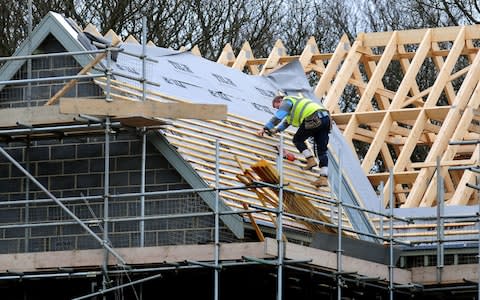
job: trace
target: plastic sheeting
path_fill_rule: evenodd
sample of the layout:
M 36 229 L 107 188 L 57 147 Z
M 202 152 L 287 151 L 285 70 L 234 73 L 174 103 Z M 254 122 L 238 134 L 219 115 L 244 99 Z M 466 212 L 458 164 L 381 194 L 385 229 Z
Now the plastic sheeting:
M 195 103 L 216 104 L 227 104 L 228 112 L 262 122 L 268 120 L 274 113 L 271 103 L 272 98 L 280 92 L 287 94 L 295 95 L 300 92 L 311 97 L 310 87 L 300 64 L 296 62 L 289 64 L 268 76 L 253 76 L 194 55 L 189 52 L 181 52 L 155 47 L 146 46 L 146 52 L 148 57 L 158 62 L 146 61 L 146 78 L 150 81 L 160 85 L 147 85 L 148 89 Z M 136 77 L 142 77 L 142 61 L 136 57 L 120 53 L 116 62 L 112 66 L 113 70 L 118 73 Z M 125 44 L 121 46 L 127 51 L 140 55 L 142 51 L 142 45 Z M 117 76 L 117 79 L 138 86 L 139 82 Z

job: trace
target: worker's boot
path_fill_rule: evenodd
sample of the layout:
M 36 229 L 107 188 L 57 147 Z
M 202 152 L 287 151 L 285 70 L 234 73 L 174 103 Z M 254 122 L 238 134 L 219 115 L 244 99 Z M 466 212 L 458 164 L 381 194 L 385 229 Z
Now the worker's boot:
M 321 175 L 320 175 L 317 180 L 313 181 L 311 184 L 318 188 L 328 186 L 328 177 Z
M 317 163 L 314 157 L 312 156 L 310 157 L 308 157 L 307 160 L 306 165 L 302 168 L 305 170 L 310 170 L 317 165 Z

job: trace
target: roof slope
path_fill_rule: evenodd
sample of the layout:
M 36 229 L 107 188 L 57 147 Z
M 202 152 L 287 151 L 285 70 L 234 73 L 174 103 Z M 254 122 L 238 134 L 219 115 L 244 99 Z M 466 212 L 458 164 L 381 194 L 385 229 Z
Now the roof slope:
M 254 134 L 274 113 L 271 103 L 272 97 L 280 92 L 291 95 L 303 94 L 315 99 L 300 62 L 296 59 L 265 76 L 250 75 L 198 57 L 189 52 L 180 52 L 149 46 L 144 48 L 140 45 L 126 43 L 120 46 L 130 53 L 134 53 L 140 56 L 144 51 L 151 60 L 146 62 L 145 75 L 149 82 L 156 83 L 147 87 L 150 99 L 162 101 L 166 99 L 196 103 L 228 104 L 229 115 L 226 121 L 172 120 L 173 125 L 162 131 L 168 142 L 174 145 L 183 158 L 191 164 L 193 168 L 209 186 L 215 186 L 215 141 L 219 139 L 220 145 L 220 186 L 233 189 L 222 191 L 221 195 L 228 205 L 235 208 L 242 208 L 244 203 L 262 207 L 262 202 L 254 191 L 238 189 L 239 181 L 236 176 L 242 174 L 237 158 L 242 165 L 248 166 L 263 158 L 275 164 L 278 154 L 278 137 L 270 138 L 260 138 Z M 301 170 L 301 164 L 298 160 L 294 162 L 285 161 L 285 180 L 301 192 L 311 195 L 312 201 L 317 204 L 317 208 L 329 214 L 333 214 L 330 190 L 319 191 L 310 184 L 318 173 Z M 120 53 L 113 70 L 118 76 L 112 89 L 139 98 L 140 86 L 135 80 L 128 79 L 143 73 L 141 60 L 133 56 Z M 374 233 L 373 227 L 364 213 L 350 208 L 346 210 L 349 221 L 345 225 L 359 231 Z M 350 181 L 344 181 L 342 189 L 351 191 L 342 195 L 342 201 L 354 205 L 363 205 L 358 189 L 353 188 L 358 175 L 350 174 Z M 291 143 L 293 130 L 287 133 L 285 147 L 292 152 L 298 152 Z M 275 223 L 267 213 L 257 214 L 258 219 L 270 223 Z M 378 199 L 370 187 L 371 192 L 368 200 L 373 201 Z M 358 160 L 350 159 L 350 164 L 358 164 Z M 341 133 L 337 133 L 336 139 L 342 139 Z M 343 151 L 344 156 L 348 154 L 352 156 L 351 152 Z M 291 226 L 301 225 L 292 221 Z M 337 143 L 330 143 L 334 149 Z M 324 200 L 313 199 L 319 196 Z
M 476 192 L 465 184 L 474 184 L 475 172 L 469 168 L 478 164 L 479 145 L 449 146 L 449 141 L 474 140 L 479 138 L 478 97 L 478 48 L 474 46 L 479 40 L 479 26 L 467 26 L 424 30 L 410 30 L 396 32 L 361 34 L 351 46 L 345 36 L 341 39 L 334 53 L 320 53 L 314 38 L 310 39 L 301 55 L 288 57 L 281 41 L 277 42 L 268 58 L 255 58 L 247 42 L 236 57 L 229 45 L 225 47 L 217 62 L 245 73 L 266 75 L 293 61 L 299 61 L 305 73 L 315 73 L 320 79 L 313 90 L 317 97 L 326 97 L 324 102 L 333 113 L 333 117 L 346 139 L 348 145 L 355 151 L 354 143 L 363 143 L 368 151 L 361 155 L 361 167 L 373 185 L 377 186 L 382 180 L 385 184 L 384 207 L 387 203 L 389 192 L 388 172 L 376 171 L 379 160 L 384 169 L 393 169 L 395 206 L 410 207 L 429 207 L 436 203 L 436 178 L 435 173 L 436 157 L 440 156 L 441 174 L 445 178 L 444 193 L 446 204 L 458 206 L 476 203 Z M 355 106 L 355 112 L 343 113 L 338 105 L 346 100 L 346 90 L 354 90 L 359 101 Z M 418 82 L 419 72 L 433 72 L 435 79 L 432 83 Z M 386 88 L 383 82 L 391 82 L 392 72 L 399 78 L 397 86 Z M 436 211 L 417 209 L 413 215 L 434 216 Z M 447 207 L 445 214 L 460 214 L 471 209 L 451 209 Z M 234 122 L 231 130 L 237 131 L 246 123 L 242 120 Z M 376 210 L 381 206 L 373 202 L 364 203 L 369 209 Z M 260 125 L 266 118 L 253 119 L 253 128 Z M 174 143 L 181 143 L 172 129 L 170 140 Z M 425 153 L 421 160 L 410 159 L 417 153 Z M 472 225 L 457 221 L 459 228 Z M 199 167 L 199 172 L 209 173 L 203 167 Z M 215 126 L 212 130 L 224 137 Z M 307 178 L 312 174 L 301 174 L 302 178 Z M 195 131 L 189 123 L 185 127 Z M 410 228 L 402 225 L 402 230 Z

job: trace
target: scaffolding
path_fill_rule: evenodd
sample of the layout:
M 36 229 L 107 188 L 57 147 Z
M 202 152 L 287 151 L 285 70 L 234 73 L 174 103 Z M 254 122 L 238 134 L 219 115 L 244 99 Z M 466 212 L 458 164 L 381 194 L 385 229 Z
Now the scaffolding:
M 69 125 L 33 126 L 29 124 L 18 124 L 18 128 L 0 129 L 0 134 L 5 136 L 23 134 L 30 140 L 46 133 L 68 132 L 81 135 L 91 133 L 104 135 L 104 190 L 101 196 L 57 197 L 32 175 L 29 169 L 28 155 L 25 168 L 1 146 L 0 153 L 29 179 L 25 181 L 25 199 L 16 201 L 15 204 L 25 205 L 26 219 L 25 225 L 2 225 L 0 229 L 13 228 L 25 228 L 25 243 L 28 244 L 27 229 L 35 227 L 78 224 L 98 242 L 103 250 L 103 262 L 100 271 L 59 270 L 59 272 L 0 275 L 0 280 L 13 280 L 49 278 L 102 276 L 102 287 L 97 291 L 73 299 L 87 299 L 160 278 L 165 271 L 184 269 L 208 269 L 213 271 L 214 277 L 213 283 L 214 299 L 219 300 L 221 268 L 262 264 L 276 267 L 276 300 L 283 300 L 284 270 L 289 269 L 329 277 L 335 281 L 338 300 L 344 299 L 343 293 L 347 282 L 360 282 L 388 292 L 389 299 L 394 299 L 397 293 L 413 293 L 417 289 L 439 291 L 444 287 L 425 288 L 417 284 L 396 285 L 394 275 L 395 266 L 394 257 L 394 246 L 399 245 L 414 246 L 415 242 L 407 243 L 394 237 L 394 221 L 410 223 L 427 218 L 402 218 L 394 215 L 394 184 L 393 171 L 390 170 L 389 190 L 389 211 L 384 211 L 382 207 L 377 211 L 343 203 L 340 185 L 341 175 L 337 174 L 338 183 L 332 182 L 332 199 L 317 198 L 335 208 L 337 224 L 331 224 L 286 212 L 283 203 L 284 192 L 299 193 L 284 184 L 283 173 L 283 159 L 284 135 L 280 136 L 277 166 L 280 177 L 279 183 L 274 185 L 262 182 L 254 183 L 259 187 L 269 187 L 278 190 L 279 202 L 277 209 L 270 209 L 263 207 L 250 207 L 244 210 L 224 211 L 220 208 L 221 197 L 219 192 L 231 189 L 247 189 L 253 186 L 241 185 L 233 187 L 220 185 L 220 157 L 222 141 L 217 139 L 215 143 L 215 187 L 200 189 L 182 189 L 171 191 L 146 191 L 146 164 L 147 130 L 153 130 L 146 127 L 140 128 L 141 140 L 141 178 L 140 191 L 136 193 L 118 193 L 114 195 L 110 193 L 110 139 L 113 129 L 121 129 L 123 125 L 106 117 L 102 119 L 89 116 L 80 116 L 89 123 Z M 147 267 L 130 266 L 127 260 L 110 244 L 109 229 L 111 224 L 131 221 L 138 222 L 140 234 L 140 248 L 145 246 L 145 220 L 183 218 L 201 216 L 214 216 L 214 232 L 213 255 L 208 262 L 190 260 L 183 264 L 176 262 L 165 262 L 167 266 Z M 247 257 L 240 261 L 220 261 L 220 219 L 222 215 L 239 214 L 237 215 L 256 213 L 265 212 L 273 213 L 277 222 L 275 227 L 276 257 L 271 259 Z M 310 260 L 294 260 L 285 258 L 284 217 L 315 223 L 337 229 L 336 270 L 331 272 L 319 269 L 313 270 L 308 264 Z M 342 243 L 345 232 L 368 236 L 388 245 L 389 252 L 388 275 L 387 279 L 363 277 L 344 270 L 344 252 Z M 215 206 L 212 212 L 188 213 L 153 216 L 145 216 L 145 198 L 152 195 L 215 192 Z M 122 49 L 108 46 L 100 50 L 75 53 L 40 54 L 17 57 L 0 58 L 0 61 L 13 60 L 27 60 L 31 65 L 31 60 L 35 58 L 69 55 L 78 55 L 105 54 L 106 67 L 101 74 L 54 77 L 33 79 L 29 74 L 28 79 L 0 82 L 11 85 L 44 81 L 90 79 L 102 77 L 106 78 L 105 101 L 112 101 L 110 85 L 113 74 L 111 68 L 111 54 Z M 378 235 L 342 227 L 342 214 L 345 208 L 358 210 L 366 214 L 380 218 L 380 229 Z M 29 221 L 28 208 L 32 203 L 53 202 L 58 205 L 73 221 L 41 223 L 37 224 Z M 439 199 L 437 209 L 437 236 L 431 242 L 437 244 L 437 282 L 441 283 L 444 264 L 444 246 L 447 241 L 465 242 L 472 241 L 478 242 L 480 255 L 480 239 L 446 239 L 444 232 L 445 220 L 452 218 L 443 214 L 443 201 Z M 109 213 L 109 201 L 113 199 L 129 198 L 137 196 L 140 200 L 140 217 L 133 217 L 112 219 Z M 95 216 L 94 220 L 84 221 L 64 204 L 79 201 L 83 202 L 96 201 L 103 201 L 103 216 Z M 143 85 L 142 96 L 144 102 L 147 97 L 145 71 L 145 60 L 150 59 L 146 55 L 146 19 L 143 18 L 142 45 L 144 50 L 140 58 L 143 63 L 142 76 L 135 79 Z M 112 275 L 146 273 L 153 275 L 112 287 L 108 286 Z M 30 181 L 47 195 L 47 199 L 30 199 Z M 470 220 L 480 226 L 480 203 L 479 213 L 460 217 Z M 91 229 L 92 223 L 101 226 L 102 237 Z M 118 268 L 112 269 L 109 265 L 110 255 L 116 259 Z M 480 299 L 479 281 L 470 288 L 477 290 Z M 383 233 L 384 221 L 388 222 L 388 234 Z M 12 205 L 12 201 L 1 201 L 0 206 Z M 442 184 L 438 184 L 439 197 L 443 194 Z M 340 173 L 342 168 L 342 159 L 340 154 L 339 159 Z M 438 182 L 442 182 L 438 164 Z M 458 289 L 464 289 L 465 285 L 459 285 Z M 477 176 L 477 184 L 473 188 L 479 189 Z M 426 244 L 425 240 L 417 243 Z M 142 299 L 141 293 L 136 297 Z

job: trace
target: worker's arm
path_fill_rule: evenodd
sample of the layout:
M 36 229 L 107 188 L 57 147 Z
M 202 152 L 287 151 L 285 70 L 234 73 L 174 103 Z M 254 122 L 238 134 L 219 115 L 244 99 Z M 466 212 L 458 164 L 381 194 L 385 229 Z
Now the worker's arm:
M 281 132 L 287 129 L 290 125 L 285 119 L 276 129 L 277 132 Z
M 262 136 L 266 132 L 280 132 L 284 130 L 288 127 L 289 124 L 285 121 L 276 129 L 274 129 L 276 125 L 280 123 L 288 114 L 293 106 L 292 102 L 288 100 L 284 100 L 279 108 L 274 115 L 264 126 L 261 130 L 257 132 L 257 135 Z

